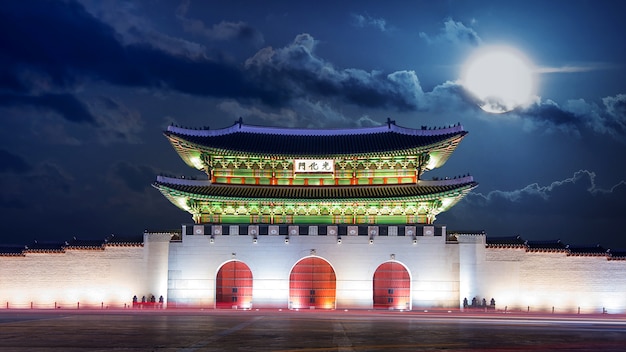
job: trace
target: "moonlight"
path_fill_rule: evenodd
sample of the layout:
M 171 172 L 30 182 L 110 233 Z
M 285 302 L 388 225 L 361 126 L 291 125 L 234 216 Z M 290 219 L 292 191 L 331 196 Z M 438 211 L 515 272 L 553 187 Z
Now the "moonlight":
M 522 53 L 510 48 L 502 47 L 487 47 L 472 55 L 464 66 L 461 80 L 464 87 L 478 101 L 478 105 L 485 111 L 492 113 L 504 113 L 529 103 L 534 93 L 534 83 L 532 66 Z

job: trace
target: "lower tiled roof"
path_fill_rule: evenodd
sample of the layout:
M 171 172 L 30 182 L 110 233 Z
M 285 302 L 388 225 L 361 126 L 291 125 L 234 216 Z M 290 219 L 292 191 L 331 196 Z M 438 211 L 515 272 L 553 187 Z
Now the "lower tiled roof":
M 317 200 L 324 199 L 375 199 L 415 197 L 439 194 L 449 192 L 470 190 L 477 186 L 477 183 L 472 181 L 454 184 L 430 185 L 409 184 L 395 185 L 341 186 L 275 186 L 253 185 L 210 184 L 202 185 L 165 183 L 156 181 L 153 185 L 159 189 L 170 190 L 199 196 L 256 199 L 313 199 Z
M 0 245 L 0 256 L 23 256 L 26 248 L 25 246 L 11 245 Z
M 99 239 L 81 239 L 73 238 L 71 241 L 67 242 L 65 248 L 78 249 L 104 249 L 105 240 L 103 239 L 97 240 Z
M 561 242 L 561 240 L 553 240 L 551 241 L 526 241 L 527 251 L 531 251 L 546 252 L 544 251 L 553 252 L 567 252 L 567 245 Z
M 519 236 L 510 236 L 506 237 L 487 237 L 486 244 L 488 248 L 507 248 L 526 247 L 526 241 Z
M 600 245 L 592 246 L 576 246 L 568 245 L 567 247 L 569 251 L 568 255 L 577 256 L 607 256 L 608 250 Z
M 25 252 L 38 253 L 48 253 L 52 252 L 59 253 L 63 253 L 66 246 L 66 242 L 45 242 L 35 241 L 31 244 L 26 246 Z

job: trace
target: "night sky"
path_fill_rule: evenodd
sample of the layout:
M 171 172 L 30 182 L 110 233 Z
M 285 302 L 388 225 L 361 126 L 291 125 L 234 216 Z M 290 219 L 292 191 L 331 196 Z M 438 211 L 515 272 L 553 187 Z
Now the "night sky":
M 485 231 L 489 237 L 519 235 L 528 240 L 561 240 L 567 244 L 626 248 L 626 48 L 624 44 L 626 3 L 618 1 L 279 1 L 5 1 L 0 9 L 0 244 L 28 244 L 36 240 L 102 239 L 113 233 L 120 236 L 141 235 L 144 230 L 170 230 L 191 222 L 191 216 L 171 204 L 151 184 L 159 174 L 200 177 L 204 175 L 186 166 L 162 134 L 167 125 L 220 128 L 232 125 L 240 116 L 246 124 L 317 128 L 340 128 L 378 125 L 390 118 L 403 127 L 446 126 L 460 122 L 469 133 L 444 167 L 424 174 L 424 179 L 471 174 L 480 186 L 448 212 L 440 214 L 436 223 L 457 231 Z M 493 45 L 512 46 L 531 61 L 537 84 L 532 102 L 507 113 L 495 114 L 483 111 L 459 79 L 468 59 L 476 50 Z

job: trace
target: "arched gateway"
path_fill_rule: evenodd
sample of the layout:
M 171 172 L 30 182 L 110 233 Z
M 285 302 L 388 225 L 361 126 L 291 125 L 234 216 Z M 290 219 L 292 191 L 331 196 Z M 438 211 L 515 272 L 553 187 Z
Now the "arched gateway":
M 375 309 L 410 309 L 410 277 L 408 271 L 402 264 L 392 261 L 381 264 L 376 270 L 373 279 L 373 304 Z
M 251 270 L 246 264 L 240 261 L 234 260 L 226 263 L 220 268 L 217 274 L 216 285 L 216 308 L 251 308 L 252 298 L 253 279 Z
M 289 298 L 290 308 L 294 309 L 305 308 L 335 309 L 336 285 L 336 278 L 334 270 L 326 260 L 318 257 L 309 257 L 301 260 L 293 267 L 290 276 L 289 285 L 290 289 Z

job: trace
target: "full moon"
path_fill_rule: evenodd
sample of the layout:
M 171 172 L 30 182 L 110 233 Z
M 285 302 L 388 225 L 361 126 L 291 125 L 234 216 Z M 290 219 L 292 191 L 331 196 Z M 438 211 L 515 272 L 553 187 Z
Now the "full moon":
M 477 99 L 479 105 L 484 111 L 492 113 L 504 113 L 528 104 L 532 99 L 534 92 L 533 71 L 529 60 L 521 53 L 511 48 L 501 47 L 487 47 L 472 55 L 464 66 L 461 81 L 465 89 Z

